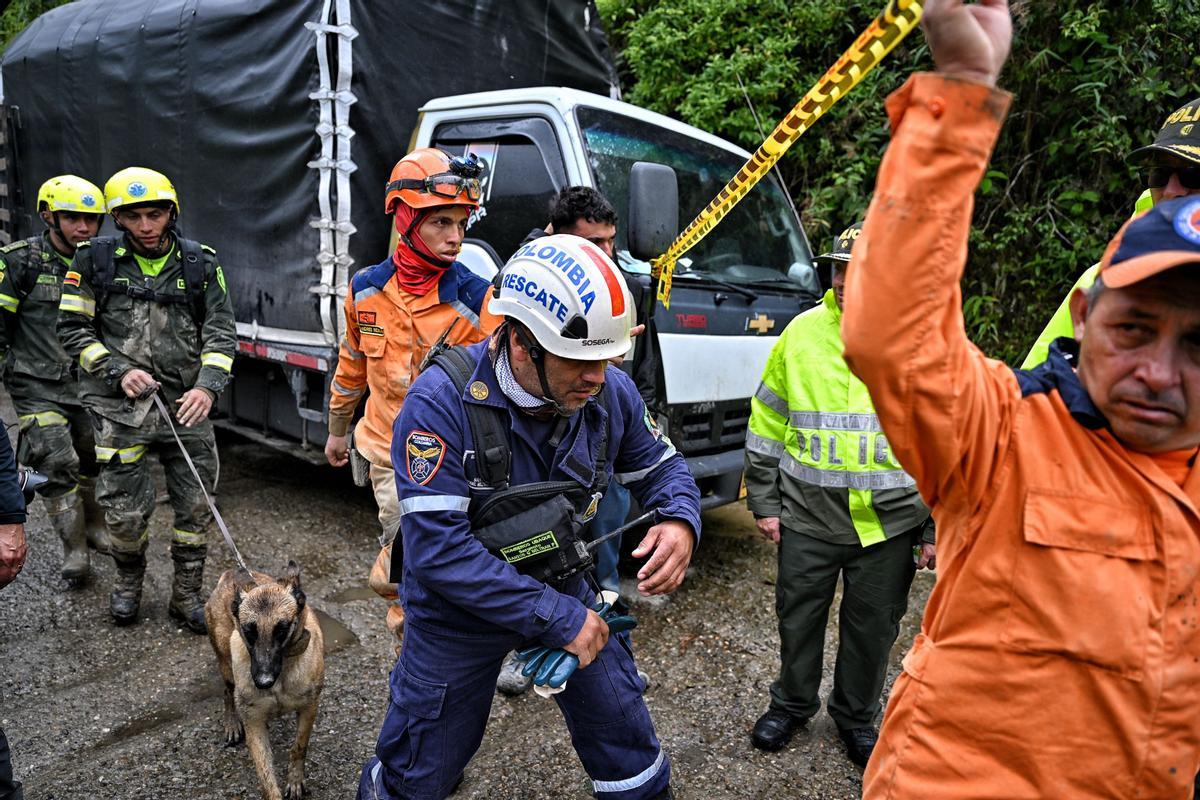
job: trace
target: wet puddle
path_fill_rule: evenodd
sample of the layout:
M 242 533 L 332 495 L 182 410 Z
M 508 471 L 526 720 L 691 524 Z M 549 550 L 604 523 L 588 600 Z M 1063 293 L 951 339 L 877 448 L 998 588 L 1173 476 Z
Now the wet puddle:
M 325 599 L 329 602 L 340 604 L 349 602 L 375 599 L 380 597 L 376 593 L 367 586 L 352 586 L 347 588 L 326 597 Z
M 347 626 L 319 609 L 313 608 L 318 620 L 324 640 L 324 652 L 328 654 L 358 643 L 358 637 Z

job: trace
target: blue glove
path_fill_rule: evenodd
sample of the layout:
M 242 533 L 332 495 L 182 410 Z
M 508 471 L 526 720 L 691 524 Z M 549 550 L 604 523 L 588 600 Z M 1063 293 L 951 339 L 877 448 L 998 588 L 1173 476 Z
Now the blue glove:
M 561 688 L 579 665 L 579 658 L 561 648 L 551 648 L 540 645 L 533 645 L 516 652 L 515 658 L 526 663 L 521 672 L 526 677 L 533 676 L 533 684 L 540 686 L 545 686 L 555 689 Z M 626 614 L 616 614 L 609 603 L 600 602 L 591 608 L 604 619 L 609 628 L 610 634 L 616 634 L 633 629 L 637 625 L 635 618 Z

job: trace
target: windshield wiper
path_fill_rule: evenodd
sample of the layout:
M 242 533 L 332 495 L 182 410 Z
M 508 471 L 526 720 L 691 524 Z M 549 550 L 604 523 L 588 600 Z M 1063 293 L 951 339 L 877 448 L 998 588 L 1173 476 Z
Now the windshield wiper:
M 748 288 L 719 279 L 707 276 L 693 271 L 694 272 L 676 273 L 675 278 L 688 278 L 712 284 L 718 287 L 735 293 L 743 296 L 752 302 L 758 300 L 758 294 Z
M 790 290 L 796 293 L 819 297 L 823 293 L 819 290 L 815 293 L 809 288 L 787 277 L 779 277 L 753 280 L 748 282 L 750 286 L 773 287 Z

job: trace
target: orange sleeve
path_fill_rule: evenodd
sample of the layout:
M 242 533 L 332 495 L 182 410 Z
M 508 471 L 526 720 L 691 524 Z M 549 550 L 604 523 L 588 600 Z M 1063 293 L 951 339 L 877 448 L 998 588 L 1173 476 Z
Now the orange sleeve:
M 489 290 L 482 304 L 479 316 L 480 321 L 479 328 L 484 338 L 490 336 L 499 326 L 503 322 L 503 318 L 492 313 L 490 309 L 490 303 L 493 296 Z
M 914 476 L 926 504 L 980 502 L 1006 448 L 1020 392 L 1013 374 L 1002 362 L 986 358 L 965 336 L 960 283 L 966 259 L 974 192 L 984 173 L 1011 98 L 1006 92 L 933 74 L 918 74 L 888 99 L 887 107 L 893 134 L 878 175 L 876 190 L 848 269 L 842 329 L 847 362 L 868 387 L 887 439 L 905 470 Z
M 349 431 L 355 410 L 367 387 L 367 362 L 360 346 L 360 334 L 355 313 L 353 296 L 348 292 L 344 302 L 345 333 L 340 346 L 337 366 L 330 388 L 328 431 L 333 436 L 345 436 Z

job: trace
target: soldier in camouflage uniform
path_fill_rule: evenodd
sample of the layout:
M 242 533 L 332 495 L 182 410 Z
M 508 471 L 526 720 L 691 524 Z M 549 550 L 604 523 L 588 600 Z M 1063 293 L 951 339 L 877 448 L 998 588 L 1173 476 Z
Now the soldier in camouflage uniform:
M 80 362 L 83 400 L 95 420 L 96 456 L 101 465 L 96 498 L 104 508 L 118 577 L 109 604 L 116 625 L 129 625 L 138 618 L 148 539 L 148 523 L 155 506 L 155 493 L 146 453 L 154 451 L 163 467 L 174 516 L 171 552 L 176 570 L 168 613 L 195 633 L 206 632 L 201 587 L 211 516 L 201 490 L 150 395 L 157 389 L 179 422 L 178 433 L 210 492 L 216 483 L 218 464 L 214 433 L 207 414 L 229 380 L 236 344 L 235 324 L 222 270 L 212 249 L 180 237 L 173 228 L 180 209 L 174 188 L 164 174 L 133 166 L 117 173 L 105 184 L 106 206 L 124 235 L 118 240 L 98 238 L 78 248 L 72 271 L 65 277 L 57 332 L 66 352 Z
M 43 473 L 49 480 L 38 490 L 50 520 L 64 547 L 62 575 L 72 589 L 83 585 L 90 572 L 88 540 L 101 550 L 106 549 L 107 536 L 94 497 L 95 466 L 92 424 L 81 403 L 78 384 L 69 358 L 59 343 L 56 332 L 61 283 L 79 244 L 98 234 L 104 210 L 103 192 L 95 185 L 75 175 L 61 175 L 47 180 L 38 191 L 38 212 L 48 228 L 42 234 L 0 248 L 0 320 L 0 350 L 5 360 L 5 379 L 21 424 L 17 456 L 22 463 Z

